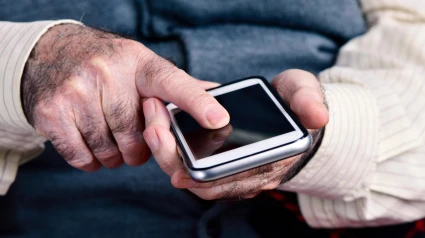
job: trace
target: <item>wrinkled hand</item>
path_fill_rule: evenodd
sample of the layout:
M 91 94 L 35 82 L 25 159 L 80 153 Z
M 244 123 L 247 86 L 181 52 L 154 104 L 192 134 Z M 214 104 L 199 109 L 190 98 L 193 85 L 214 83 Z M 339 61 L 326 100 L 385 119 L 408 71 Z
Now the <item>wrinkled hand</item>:
M 191 179 L 184 167 L 176 151 L 176 142 L 169 130 L 170 124 L 170 118 L 165 107 L 158 99 L 150 98 L 143 103 L 143 109 L 146 121 L 146 128 L 144 133 L 144 137 L 158 163 L 164 172 L 168 174 L 171 178 L 171 183 L 177 188 L 186 188 L 198 196 L 206 200 L 219 199 L 237 199 L 253 197 L 262 191 L 274 189 L 281 184 L 282 180 L 288 175 L 288 171 L 303 157 L 299 155 L 283 160 L 211 182 L 203 183 L 197 182 Z M 325 106 L 320 84 L 314 76 L 307 72 L 299 70 L 290 70 L 282 73 L 275 77 L 272 84 L 277 90 L 280 95 L 298 117 L 303 125 L 310 129 L 319 129 L 326 125 L 328 121 L 328 112 Z M 216 147 L 211 135 L 205 138 L 210 138 L 209 143 L 214 150 Z M 227 130 L 222 136 L 223 137 L 229 134 Z
M 141 44 L 112 34 L 79 25 L 66 24 L 53 27 L 40 39 L 27 62 L 22 80 L 22 94 L 24 111 L 28 120 L 38 133 L 51 140 L 56 149 L 71 166 L 87 171 L 95 171 L 102 165 L 109 168 L 120 166 L 123 162 L 133 166 L 143 164 L 150 156 L 150 151 L 143 138 L 144 120 L 141 106 L 143 98 L 154 97 L 174 103 L 190 114 L 201 124 L 207 128 L 220 128 L 228 123 L 229 117 L 225 109 L 211 96 L 202 89 L 201 85 L 213 85 L 209 83 L 195 80 L 166 60 L 158 56 Z

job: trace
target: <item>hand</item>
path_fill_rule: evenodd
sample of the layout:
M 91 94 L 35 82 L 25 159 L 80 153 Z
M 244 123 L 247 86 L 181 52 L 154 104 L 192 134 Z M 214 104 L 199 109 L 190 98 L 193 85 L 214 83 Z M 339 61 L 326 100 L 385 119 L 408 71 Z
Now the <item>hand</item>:
M 53 27 L 40 39 L 27 62 L 22 81 L 22 94 L 24 111 L 28 120 L 38 133 L 51 140 L 56 149 L 71 166 L 87 171 L 95 171 L 102 165 L 109 168 L 120 166 L 124 162 L 129 165 L 135 166 L 144 163 L 150 156 L 150 151 L 143 138 L 144 122 L 141 105 L 143 98 L 156 97 L 162 100 L 174 103 L 190 114 L 201 124 L 207 128 L 217 128 L 225 126 L 229 120 L 229 116 L 224 108 L 211 96 L 202 89 L 200 85 L 213 84 L 196 80 L 166 60 L 158 56 L 141 44 L 109 33 L 78 25 L 66 24 Z
M 198 196 L 206 200 L 219 199 L 237 199 L 253 197 L 262 191 L 274 189 L 281 184 L 282 181 L 290 175 L 290 171 L 304 159 L 302 154 L 283 160 L 211 182 L 201 183 L 192 180 L 185 169 L 176 151 L 176 142 L 169 130 L 170 124 L 170 118 L 165 107 L 158 99 L 150 98 L 143 103 L 143 109 L 146 120 L 146 128 L 144 132 L 144 137 L 158 163 L 164 172 L 168 174 L 171 178 L 171 182 L 175 188 L 186 188 Z M 298 117 L 303 125 L 310 129 L 319 129 L 325 126 L 328 121 L 328 112 L 324 104 L 324 100 L 319 82 L 313 75 L 307 72 L 299 70 L 288 70 L 276 76 L 272 83 L 280 95 Z M 214 145 L 213 141 L 209 144 Z

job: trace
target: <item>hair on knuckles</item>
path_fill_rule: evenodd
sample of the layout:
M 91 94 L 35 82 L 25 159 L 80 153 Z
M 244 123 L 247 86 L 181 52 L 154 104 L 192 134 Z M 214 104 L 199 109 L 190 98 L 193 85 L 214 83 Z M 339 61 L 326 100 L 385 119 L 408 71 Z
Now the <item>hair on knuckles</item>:
M 169 62 L 175 66 L 177 66 L 177 62 L 170 56 L 164 57 L 166 56 L 160 56 L 162 57 Z
M 109 130 L 107 130 L 107 134 L 101 132 L 103 132 L 102 128 L 97 128 L 91 124 L 83 123 L 82 125 L 80 124 L 79 128 L 78 128 L 81 134 L 84 138 L 88 146 L 93 149 L 93 154 L 109 151 L 114 148 L 115 148 L 114 139 L 110 139 L 114 136 L 111 134 Z M 85 120 L 83 117 L 82 120 L 83 121 L 91 122 L 93 120 Z
M 127 132 L 136 132 L 138 128 L 138 123 L 141 119 L 142 112 L 140 105 L 133 105 L 129 102 L 118 101 L 111 104 L 110 108 L 106 109 L 108 114 L 113 118 L 113 122 L 108 122 L 112 132 L 114 133 Z M 129 107 L 136 107 L 136 113 L 129 113 L 130 111 L 133 112 L 133 110 L 129 110 Z
M 155 55 L 154 57 L 150 57 L 146 60 L 144 62 L 142 58 L 142 61 L 143 67 L 138 67 L 136 74 L 139 77 L 144 79 L 145 85 L 142 86 L 147 86 L 154 85 L 158 79 L 166 79 L 168 75 L 172 74 L 176 70 L 178 69 L 173 62 L 166 58 L 160 57 L 162 56 Z
M 117 44 L 112 40 L 122 38 L 119 35 L 102 30 L 95 29 L 84 26 L 72 24 L 61 24 L 52 28 L 46 33 L 42 37 L 31 52 L 24 69 L 21 84 L 21 100 L 25 115 L 29 123 L 35 127 L 35 108 L 40 101 L 47 100 L 54 95 L 67 79 L 74 75 L 82 63 L 91 58 L 98 55 L 106 57 L 111 57 L 116 51 Z
M 72 142 L 71 144 L 67 143 L 60 138 L 63 138 L 59 136 L 56 132 L 52 131 L 51 130 L 48 134 L 49 138 L 50 138 L 51 142 L 55 147 L 58 153 L 68 162 L 70 162 L 76 160 L 77 150 L 72 146 Z

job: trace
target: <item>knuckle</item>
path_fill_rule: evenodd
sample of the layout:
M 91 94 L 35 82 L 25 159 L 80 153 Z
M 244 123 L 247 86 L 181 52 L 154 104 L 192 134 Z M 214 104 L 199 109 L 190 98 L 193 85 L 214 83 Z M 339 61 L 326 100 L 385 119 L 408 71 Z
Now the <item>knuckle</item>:
M 126 152 L 131 152 L 140 147 L 144 140 L 142 135 L 140 132 L 136 131 L 130 131 L 126 132 L 123 132 L 119 134 L 121 135 L 117 135 L 117 140 L 120 150 L 121 151 L 125 153 Z
M 141 73 L 143 78 L 145 79 L 146 85 L 147 86 L 151 86 L 159 84 L 157 83 L 161 83 L 165 80 L 166 81 L 169 75 L 174 73 L 177 69 L 174 65 L 165 59 L 157 55 L 152 55 L 149 59 L 145 61 L 142 67 Z
M 208 106 L 206 105 L 210 104 L 210 100 L 213 98 L 207 93 L 200 92 L 200 93 L 191 94 L 193 95 L 190 97 L 188 102 L 189 106 L 193 107 L 200 106 Z
M 116 146 L 108 132 L 100 132 L 100 130 L 96 130 L 96 128 L 91 128 L 88 130 L 82 130 L 81 133 L 87 144 L 90 149 L 92 150 L 93 154 L 98 155 L 102 158 L 106 158 L 111 156 L 116 150 L 117 152 Z
M 137 124 L 137 117 L 136 113 L 131 113 L 129 112 L 131 107 L 127 105 L 128 104 L 123 101 L 118 101 L 116 102 L 111 104 L 109 108 L 106 113 L 108 116 L 107 120 L 110 128 L 113 133 L 117 133 L 126 131 L 127 130 L 135 130 L 135 128 Z
M 287 97 L 288 93 L 290 90 L 291 89 L 289 85 L 283 82 L 276 81 L 272 81 L 272 85 L 281 97 L 283 98 Z
M 63 158 L 67 163 L 74 167 L 79 169 L 83 169 L 88 167 L 92 164 L 93 158 L 91 154 L 87 154 L 83 152 L 78 152 L 77 148 L 75 148 L 72 144 L 60 141 L 57 140 L 59 139 L 54 139 L 53 138 L 52 143 L 57 151 Z
M 273 85 L 278 92 L 281 96 L 287 94 L 287 92 L 291 92 L 292 90 L 290 84 L 286 83 L 283 78 L 279 80 L 276 80 L 273 84 Z
M 74 167 L 79 169 L 83 169 L 87 168 L 91 166 L 92 162 L 93 161 L 91 157 L 86 157 L 88 158 L 79 158 L 71 161 L 67 161 L 70 165 Z
M 99 149 L 93 150 L 93 153 L 96 159 L 105 163 L 112 162 L 120 158 L 120 154 L 117 148 L 115 147 L 109 147 L 111 148 Z
M 84 125 L 79 125 L 78 128 L 79 129 L 82 136 L 86 139 L 89 144 L 93 144 L 97 141 L 98 141 L 100 134 L 97 129 L 91 126 L 82 124 Z
M 276 86 L 280 84 L 281 84 L 284 79 L 284 73 L 286 72 L 282 72 L 280 73 L 274 77 L 271 83 L 272 83 L 272 85 Z
M 43 101 L 36 105 L 33 113 L 32 124 L 37 131 L 38 132 L 46 137 L 50 136 L 47 134 L 56 131 L 69 127 L 69 126 L 74 127 L 75 125 L 72 120 L 72 116 L 70 108 L 66 104 L 61 97 L 53 97 L 48 101 Z M 44 130 L 44 133 L 40 133 Z
M 124 38 L 116 38 L 118 39 L 113 39 L 113 40 L 117 46 L 121 47 L 121 49 L 126 51 L 131 52 L 131 54 L 136 60 L 142 58 L 143 58 L 143 56 L 151 52 L 145 46 L 139 42 L 135 40 Z
M 74 100 L 79 100 L 81 101 L 88 97 L 87 96 L 88 92 L 87 81 L 82 80 L 80 77 L 72 76 L 74 77 L 69 78 L 64 84 L 61 89 L 62 96 L 65 97 L 71 98 Z
M 294 93 L 291 100 L 293 101 L 291 102 L 294 102 L 300 99 L 304 99 L 306 94 L 309 93 L 309 89 L 304 88 L 300 88 L 302 89 L 299 89 L 295 92 Z
M 281 84 L 283 83 L 291 77 L 297 70 L 295 69 L 290 69 L 282 72 L 275 76 L 276 77 L 272 80 L 272 84 Z
M 63 140 L 55 133 L 50 132 L 49 135 L 49 137 L 52 143 L 56 150 L 67 162 L 71 162 L 77 160 L 77 152 L 72 144 L 73 143 L 67 143 L 69 142 Z
M 122 133 L 131 135 L 139 131 L 143 128 L 141 124 L 142 120 L 141 114 L 142 115 L 141 107 L 136 103 L 129 102 L 124 100 L 121 100 L 116 102 L 109 105 L 105 112 L 107 122 L 110 129 L 112 133 Z
M 165 89 L 172 88 L 169 86 L 175 85 L 178 78 L 182 78 L 180 76 L 184 71 L 176 67 L 172 66 L 171 67 L 167 66 L 168 67 L 164 67 L 160 73 L 158 75 L 155 80 L 156 85 L 159 85 L 160 88 Z
M 78 159 L 76 151 L 71 148 L 65 148 L 57 147 L 56 149 L 59 154 L 69 163 L 79 160 L 79 157 Z
M 276 89 L 279 93 L 284 94 L 287 92 L 290 92 L 291 90 L 290 86 L 287 84 L 286 84 L 282 81 L 278 83 L 275 86 Z

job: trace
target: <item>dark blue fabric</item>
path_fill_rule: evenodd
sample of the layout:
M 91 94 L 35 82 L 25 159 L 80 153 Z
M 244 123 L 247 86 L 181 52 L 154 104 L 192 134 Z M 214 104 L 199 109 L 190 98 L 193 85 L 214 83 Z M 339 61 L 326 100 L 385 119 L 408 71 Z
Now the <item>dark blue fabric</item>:
M 13 21 L 24 22 L 40 20 L 47 20 L 68 19 L 81 20 L 85 23 L 98 27 L 104 28 L 124 34 L 131 35 L 136 35 L 137 31 L 139 14 L 138 8 L 139 3 L 135 0 L 86 0 L 82 1 L 76 0 L 18 0 L 14 1 L 6 0 L 0 0 L 0 21 Z
M 0 21 L 28 21 L 69 18 L 83 21 L 87 25 L 109 29 L 138 39 L 159 54 L 174 59 L 179 66 L 198 78 L 224 82 L 251 75 L 262 75 L 270 79 L 279 72 L 289 68 L 300 68 L 316 73 L 332 65 L 339 47 L 348 40 L 364 32 L 365 24 L 356 0 L 227 0 L 213 1 L 187 0 L 84 0 L 13 0 L 0 0 Z M 0 236 L 9 237 L 214 237 L 234 237 L 242 233 L 244 237 L 283 236 L 292 237 L 289 233 L 293 227 L 282 209 L 277 209 L 274 202 L 264 197 L 247 201 L 226 203 L 202 201 L 186 191 L 172 188 L 168 177 L 159 168 L 153 158 L 146 164 L 137 168 L 125 166 L 114 170 L 103 169 L 95 173 L 85 173 L 69 167 L 47 142 L 47 150 L 35 160 L 19 168 L 17 179 L 6 196 L 0 198 Z M 285 228 L 284 223 L 292 228 Z
M 186 69 L 191 75 L 203 79 L 226 82 L 236 79 L 259 74 L 270 79 L 283 70 L 291 68 L 299 68 L 316 73 L 332 65 L 339 47 L 348 40 L 364 32 L 365 26 L 357 1 L 349 0 L 266 0 L 262 1 L 252 0 L 220 0 L 216 1 L 190 0 L 168 0 L 166 1 L 143 1 L 142 8 L 142 18 L 141 32 L 143 36 L 156 39 L 172 38 L 176 37 L 183 45 L 186 62 Z M 167 56 L 167 52 L 160 53 Z
M 157 237 L 162 237 L 166 235 L 174 237 L 188 237 L 188 234 L 195 234 L 197 223 L 203 212 L 210 204 L 202 202 L 195 197 L 182 190 L 173 189 L 168 178 L 159 168 L 155 162 L 151 160 L 143 166 L 136 168 L 124 166 L 118 169 L 102 169 L 95 173 L 85 173 L 69 167 L 48 143 L 47 148 L 43 155 L 28 164 L 21 167 L 16 182 L 12 187 L 6 197 L 0 197 L 0 233 L 8 237 Z
M 260 74 L 270 79 L 283 70 L 291 68 L 298 68 L 317 73 L 333 64 L 337 51 L 342 44 L 365 31 L 365 23 L 356 0 L 219 0 L 215 1 L 193 0 L 100 0 L 87 0 L 83 1 L 73 0 L 62 1 L 54 0 L 18 0 L 14 1 L 0 0 L 0 20 L 25 21 L 68 18 L 81 20 L 88 25 L 104 28 L 137 38 L 142 41 L 159 54 L 173 59 L 190 74 L 196 77 L 208 80 L 226 82 L 239 78 Z
M 314 32 L 334 38 L 342 41 L 346 41 L 354 36 L 363 32 L 365 27 L 357 1 L 347 0 L 320 0 L 316 1 L 306 0 L 265 0 L 261 1 L 249 0 L 218 0 L 214 1 L 194 0 L 168 0 L 164 1 L 143 1 L 144 24 L 140 27 L 145 36 L 167 36 L 183 28 L 196 28 L 214 25 L 229 24 L 243 24 L 269 26 L 273 26 Z
M 317 73 L 325 68 L 330 67 L 338 50 L 338 45 L 329 38 L 310 32 L 273 27 L 269 27 L 245 25 L 220 25 L 195 29 L 183 30 L 180 34 L 186 48 L 186 68 L 189 73 L 197 78 L 223 82 L 228 82 L 237 79 L 253 75 L 261 75 L 270 80 L 279 73 L 287 69 L 294 68 L 300 68 L 309 71 L 313 73 Z

